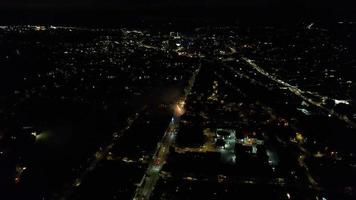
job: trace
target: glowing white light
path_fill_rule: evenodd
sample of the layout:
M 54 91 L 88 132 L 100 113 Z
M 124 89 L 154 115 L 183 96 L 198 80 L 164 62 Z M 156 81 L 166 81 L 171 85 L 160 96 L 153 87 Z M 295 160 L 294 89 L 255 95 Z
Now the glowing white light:
M 350 104 L 349 101 L 345 100 L 335 100 L 337 99 L 334 100 L 335 104 L 344 104 L 349 105 Z
M 36 137 L 36 141 L 44 141 L 48 139 L 49 137 L 49 133 L 47 132 L 41 132 L 43 133 L 36 134 L 35 139 Z

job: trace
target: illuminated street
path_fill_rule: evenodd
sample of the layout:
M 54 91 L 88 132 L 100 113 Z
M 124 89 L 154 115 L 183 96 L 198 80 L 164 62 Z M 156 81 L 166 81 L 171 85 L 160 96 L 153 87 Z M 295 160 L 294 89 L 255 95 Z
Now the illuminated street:
M 174 144 L 178 128 L 179 128 L 180 118 L 184 113 L 185 106 L 185 102 L 191 91 L 194 85 L 197 75 L 199 74 L 200 68 L 198 68 L 193 74 L 189 81 L 188 85 L 185 89 L 185 95 L 174 107 L 174 113 L 170 123 L 160 142 L 158 143 L 156 151 L 154 154 L 145 174 L 139 184 L 137 189 L 135 193 L 134 200 L 149 199 L 151 194 L 154 189 L 159 178 L 160 171 L 165 163 L 167 158 L 169 154 L 170 147 Z

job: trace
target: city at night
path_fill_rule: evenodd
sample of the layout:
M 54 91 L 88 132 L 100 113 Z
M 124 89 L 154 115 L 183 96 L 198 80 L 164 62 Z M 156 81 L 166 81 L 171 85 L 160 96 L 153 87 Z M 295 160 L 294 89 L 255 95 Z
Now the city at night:
M 345 0 L 308 1 L 256 0 L 71 0 L 5 0 L 0 2 L 0 200 L 241 200 L 356 200 L 356 4 Z

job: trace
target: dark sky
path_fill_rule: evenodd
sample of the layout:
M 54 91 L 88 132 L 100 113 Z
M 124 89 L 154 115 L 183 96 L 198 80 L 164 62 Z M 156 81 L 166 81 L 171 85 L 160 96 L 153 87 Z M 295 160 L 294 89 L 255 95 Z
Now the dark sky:
M 317 19 L 324 20 L 345 20 L 356 21 L 356 0 L 0 0 L 0 23 L 35 23 L 38 21 L 43 21 L 49 23 L 64 21 L 73 21 L 73 23 L 87 20 L 94 23 L 100 23 L 104 20 L 105 21 L 122 18 L 146 18 L 155 17 L 160 19 L 181 17 L 186 18 L 220 19 L 227 20 L 235 19 L 244 20 L 262 21 L 266 20 L 275 21 L 284 21 L 289 22 L 288 19 L 299 20 Z
M 16 8 L 52 8 L 54 7 L 59 9 L 64 8 L 73 7 L 71 8 L 98 7 L 117 7 L 117 8 L 126 6 L 147 5 L 155 5 L 159 6 L 174 5 L 197 5 L 204 6 L 227 5 L 241 6 L 250 5 L 259 6 L 263 5 L 282 4 L 286 5 L 301 4 L 308 4 L 312 6 L 321 7 L 333 7 L 346 8 L 351 5 L 353 0 L 347 1 L 349 0 L 1 0 L 0 3 L 1 7 Z
M 189 6 L 212 7 L 217 5 L 220 6 L 252 6 L 269 5 L 273 4 L 284 1 L 280 0 L 0 0 L 0 6 L 9 8 L 10 9 L 22 8 L 27 9 L 43 9 L 47 8 L 58 9 L 78 9 L 101 8 L 114 8 L 121 9 L 129 7 L 133 8 L 137 6 L 162 7 L 166 7 L 178 5 L 181 6 Z M 296 1 L 298 0 L 291 0 Z
M 119 6 L 121 4 L 127 4 L 146 3 L 150 4 L 159 3 L 163 4 L 168 3 L 168 4 L 174 2 L 174 3 L 179 2 L 184 4 L 187 3 L 205 3 L 210 4 L 208 3 L 227 4 L 225 3 L 232 4 L 259 4 L 270 3 L 280 1 L 278 0 L 1 0 L 0 5 L 23 6 L 67 6 L 89 6 L 107 4 L 112 6 L 113 5 Z

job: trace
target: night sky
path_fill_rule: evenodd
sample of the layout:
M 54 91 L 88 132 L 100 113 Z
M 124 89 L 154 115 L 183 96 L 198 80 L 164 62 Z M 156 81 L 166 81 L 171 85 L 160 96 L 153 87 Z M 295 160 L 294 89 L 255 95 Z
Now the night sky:
M 356 4 L 352 1 L 340 0 L 253 0 L 2 0 L 0 3 L 0 23 L 69 23 L 78 24 L 83 23 L 100 24 L 107 23 L 112 20 L 135 19 L 170 19 L 174 20 L 179 19 L 214 19 L 231 21 L 262 22 L 273 22 L 294 23 L 293 21 L 309 21 L 313 20 L 336 21 L 345 20 L 352 21 L 356 21 Z
M 312 1 L 306 0 L 245 0 L 2 0 L 0 3 L 1 6 L 16 7 L 74 7 L 80 7 L 87 6 L 85 7 L 104 6 L 115 6 L 119 7 L 124 5 L 147 4 L 167 5 L 172 4 L 184 4 L 209 5 L 249 5 L 253 5 L 280 4 L 308 4 L 316 6 L 328 6 L 332 5 L 334 7 L 345 8 L 352 4 L 352 1 L 342 0 L 314 0 Z

